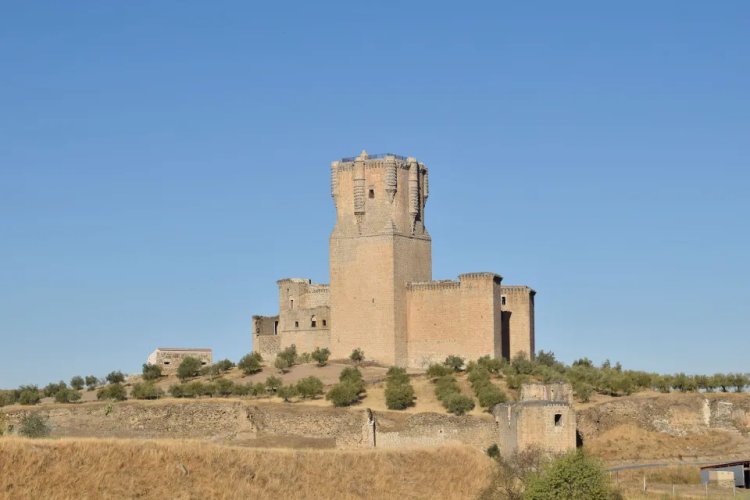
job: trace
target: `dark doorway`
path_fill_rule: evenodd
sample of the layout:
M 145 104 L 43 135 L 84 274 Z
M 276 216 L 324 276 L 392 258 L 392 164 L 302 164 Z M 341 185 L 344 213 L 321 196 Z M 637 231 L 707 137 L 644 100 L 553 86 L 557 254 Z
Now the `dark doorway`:
M 502 357 L 510 361 L 510 323 L 511 311 L 501 311 L 502 334 L 501 341 Z

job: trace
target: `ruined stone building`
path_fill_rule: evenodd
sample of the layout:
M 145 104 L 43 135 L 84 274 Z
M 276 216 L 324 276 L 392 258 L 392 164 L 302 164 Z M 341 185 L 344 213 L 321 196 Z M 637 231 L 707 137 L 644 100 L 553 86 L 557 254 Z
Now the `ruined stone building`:
M 492 410 L 497 425 L 500 453 L 507 458 L 519 451 L 535 448 L 552 453 L 562 453 L 576 448 L 576 415 L 572 405 L 572 387 L 568 384 L 536 384 L 523 384 L 520 398 L 518 402 L 498 404 Z
M 298 352 L 309 352 L 318 347 L 329 347 L 333 359 L 348 357 L 354 348 L 361 348 L 367 358 L 384 364 L 420 368 L 453 354 L 473 359 L 486 355 L 509 358 L 520 352 L 534 355 L 534 290 L 526 286 L 503 286 L 501 276 L 491 272 L 473 272 L 459 275 L 458 280 L 432 280 L 431 238 L 426 228 L 426 204 L 429 195 L 428 168 L 415 159 L 392 154 L 370 155 L 363 151 L 358 157 L 341 159 L 330 164 L 331 193 L 336 210 L 336 222 L 330 237 L 330 285 L 314 283 L 307 279 L 279 279 L 279 314 L 275 316 L 253 316 L 253 349 L 270 358 L 284 348 L 295 343 Z
M 165 373 L 176 371 L 182 361 L 189 356 L 200 360 L 202 365 L 208 365 L 212 364 L 212 349 L 208 348 L 177 348 L 159 347 L 147 357 L 147 364 L 160 366 Z

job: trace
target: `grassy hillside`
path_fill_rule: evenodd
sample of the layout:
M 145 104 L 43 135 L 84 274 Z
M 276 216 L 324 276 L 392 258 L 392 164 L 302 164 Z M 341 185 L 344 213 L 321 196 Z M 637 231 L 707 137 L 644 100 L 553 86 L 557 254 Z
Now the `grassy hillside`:
M 158 440 L 70 440 L 31 441 L 15 438 L 2 438 L 0 442 L 0 497 L 17 498 L 311 498 L 476 498 L 489 484 L 493 470 L 491 460 L 478 451 L 462 447 L 449 447 L 395 451 L 353 450 L 307 451 L 246 449 L 214 445 L 203 442 Z

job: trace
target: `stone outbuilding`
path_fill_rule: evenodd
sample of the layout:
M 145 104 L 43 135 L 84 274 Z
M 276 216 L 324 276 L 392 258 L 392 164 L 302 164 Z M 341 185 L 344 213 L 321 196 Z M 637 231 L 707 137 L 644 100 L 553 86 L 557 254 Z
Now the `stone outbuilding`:
M 184 358 L 191 357 L 196 358 L 200 360 L 203 366 L 212 364 L 212 349 L 208 348 L 175 348 L 159 347 L 148 356 L 147 363 L 153 365 L 161 367 L 164 372 L 168 372 L 175 371 Z
M 507 459 L 515 453 L 535 448 L 551 453 L 562 453 L 576 448 L 576 415 L 572 405 L 572 387 L 568 384 L 523 384 L 520 401 L 516 402 L 496 405 L 492 412 L 496 422 L 499 436 L 500 454 Z

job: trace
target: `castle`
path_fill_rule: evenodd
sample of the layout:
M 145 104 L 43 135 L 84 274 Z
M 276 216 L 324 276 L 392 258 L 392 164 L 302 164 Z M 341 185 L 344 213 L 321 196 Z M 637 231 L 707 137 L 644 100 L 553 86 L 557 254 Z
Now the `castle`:
M 364 151 L 358 156 L 331 163 L 331 193 L 336 209 L 336 222 L 330 238 L 330 285 L 314 283 L 307 279 L 292 278 L 279 280 L 279 314 L 275 316 L 253 316 L 253 349 L 269 359 L 293 343 L 299 352 L 311 352 L 317 347 L 330 349 L 332 359 L 347 358 L 356 347 L 362 349 L 368 359 L 387 365 L 422 368 L 451 354 L 473 359 L 486 355 L 509 359 L 519 353 L 534 355 L 534 290 L 526 286 L 503 286 L 501 275 L 489 272 L 459 274 L 458 280 L 432 281 L 431 238 L 425 226 L 425 208 L 429 193 L 427 167 L 415 159 L 392 154 L 369 155 Z

